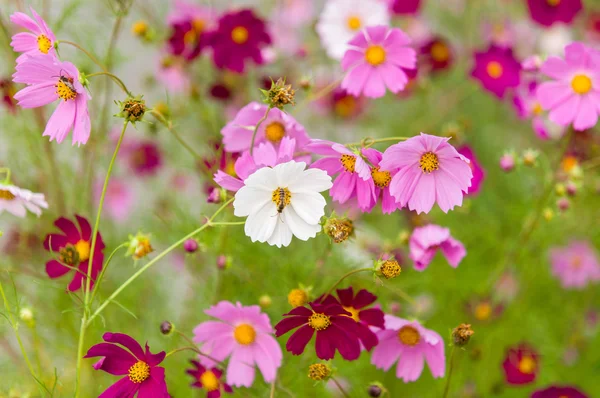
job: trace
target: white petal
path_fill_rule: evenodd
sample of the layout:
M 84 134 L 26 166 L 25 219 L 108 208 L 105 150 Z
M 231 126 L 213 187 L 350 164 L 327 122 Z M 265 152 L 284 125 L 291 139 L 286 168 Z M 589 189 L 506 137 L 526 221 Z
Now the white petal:
M 312 225 L 319 224 L 320 219 L 324 214 L 324 208 L 327 202 L 321 194 L 313 192 L 307 192 L 305 193 L 293 193 L 291 199 L 291 204 L 298 215 L 301 218 L 307 223 Z
M 252 241 L 266 242 L 272 235 L 278 220 L 278 214 L 274 203 L 270 202 L 266 202 L 258 211 L 251 213 L 248 217 L 245 224 L 245 234 L 250 237 Z
M 283 217 L 283 220 L 294 235 L 298 238 L 305 241 L 310 238 L 314 238 L 321 229 L 321 225 L 312 225 L 307 223 L 301 218 L 298 215 L 295 211 L 292 206 L 286 206 L 282 213 Z
M 287 187 L 292 184 L 299 178 L 301 178 L 307 163 L 302 162 L 288 161 L 290 162 L 280 164 L 274 167 L 273 171 L 274 170 L 276 174 L 277 183 L 279 187 Z
M 278 215 L 277 219 L 277 223 L 275 229 L 270 237 L 267 242 L 270 245 L 274 245 L 278 247 L 287 247 L 291 242 L 293 236 L 291 231 L 289 227 L 284 223 L 283 218 Z
M 298 192 L 321 192 L 329 189 L 333 186 L 331 177 L 324 170 L 318 169 L 308 169 L 303 172 L 300 178 L 287 185 L 288 189 L 293 193 Z
M 262 189 L 263 188 L 250 187 L 246 185 L 237 191 L 235 195 L 235 199 L 233 203 L 234 209 L 234 215 L 240 217 L 246 216 L 257 211 L 260 208 L 272 200 L 272 192 Z
M 273 168 L 268 167 L 264 167 L 259 169 L 252 174 L 244 181 L 245 185 L 250 187 L 261 188 L 267 190 L 271 192 L 278 187 L 277 182 L 276 174 Z

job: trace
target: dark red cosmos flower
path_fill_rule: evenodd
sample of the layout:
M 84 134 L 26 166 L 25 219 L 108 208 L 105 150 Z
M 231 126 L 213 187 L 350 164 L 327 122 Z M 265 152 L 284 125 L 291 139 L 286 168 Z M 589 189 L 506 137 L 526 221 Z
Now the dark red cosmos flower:
M 189 369 L 185 372 L 194 377 L 194 382 L 190 385 L 193 387 L 205 389 L 207 393 L 207 398 L 220 398 L 223 392 L 232 393 L 233 391 L 229 385 L 221 381 L 222 371 L 214 367 L 210 369 L 206 368 L 197 361 L 196 360 L 192 360 L 193 369 Z
M 71 271 L 73 267 L 79 269 L 74 274 L 72 280 L 68 286 L 68 291 L 76 291 L 81 288 L 83 282 L 85 289 L 85 276 L 88 270 L 88 262 L 90 255 L 92 230 L 88 220 L 76 214 L 75 216 L 79 225 L 79 230 L 72 221 L 63 217 L 58 218 L 53 224 L 62 231 L 62 234 L 48 234 L 45 239 L 44 244 L 45 249 L 54 253 L 56 259 L 51 260 L 46 263 L 46 271 L 49 277 L 53 279 L 60 277 Z M 98 232 L 94 256 L 92 261 L 91 278 L 91 282 L 90 287 L 92 288 L 95 280 L 103 265 L 104 256 L 102 252 L 105 247 L 100 232 Z
M 151 141 L 140 141 L 132 146 L 128 151 L 129 157 L 129 163 L 131 168 L 136 174 L 141 176 L 154 175 L 158 170 L 162 164 L 162 155 L 157 145 Z
M 294 355 L 302 354 L 306 346 L 316 331 L 316 341 L 315 345 L 317 357 L 324 360 L 333 359 L 336 348 L 345 360 L 356 360 L 360 354 L 360 348 L 359 339 L 356 333 L 357 323 L 351 318 L 352 314 L 346 311 L 338 304 L 324 305 L 313 302 L 309 304 L 312 309 L 302 306 L 292 309 L 275 327 L 276 337 L 279 337 L 293 329 L 300 327 L 291 335 L 286 344 L 286 349 Z
M 221 83 L 215 83 L 210 87 L 209 92 L 211 96 L 212 97 L 217 100 L 224 101 L 231 99 L 232 94 L 230 89 L 225 84 Z
M 544 26 L 550 26 L 557 22 L 561 22 L 569 25 L 583 8 L 581 0 L 529 0 L 527 1 L 531 17 L 537 23 Z
M 171 27 L 172 33 L 168 40 L 169 46 L 169 52 L 174 55 L 180 56 L 189 61 L 194 59 L 199 56 L 203 48 L 208 47 L 208 36 L 205 30 L 205 22 L 201 20 L 187 20 L 172 23 Z
M 245 69 L 245 63 L 246 59 L 250 58 L 257 64 L 263 64 L 263 58 L 260 50 L 263 46 L 271 43 L 271 38 L 267 32 L 265 24 L 263 20 L 255 16 L 252 10 L 248 9 L 244 9 L 236 12 L 231 12 L 224 15 L 219 19 L 217 29 L 209 34 L 208 41 L 209 45 L 213 48 L 213 62 L 220 69 L 227 69 L 239 73 L 243 73 Z
M 504 369 L 506 381 L 509 384 L 518 385 L 530 383 L 534 381 L 539 370 L 539 354 L 531 347 L 527 344 L 523 343 L 516 347 L 510 348 L 502 365 Z
M 400 15 L 410 15 L 417 14 L 421 5 L 421 0 L 390 0 L 390 10 L 393 14 Z
M 534 391 L 530 398 L 588 398 L 588 396 L 576 388 L 569 386 L 551 386 L 546 389 Z
M 16 92 L 15 86 L 11 79 L 2 79 L 0 82 L 0 93 L 3 102 L 11 113 L 16 113 L 16 100 L 14 99 L 14 95 Z
M 337 304 L 341 305 L 343 309 L 351 313 L 351 317 L 356 323 L 357 328 L 356 333 L 366 350 L 369 351 L 378 344 L 378 339 L 375 333 L 368 326 L 374 326 L 382 329 L 385 327 L 384 322 L 384 313 L 378 308 L 364 308 L 375 302 L 378 297 L 364 289 L 361 290 L 354 296 L 353 287 L 348 288 L 336 290 L 337 294 L 337 299 L 330 295 L 326 297 L 322 304 L 326 305 L 333 304 Z
M 420 49 L 421 59 L 428 67 L 432 71 L 438 71 L 446 69 L 453 63 L 453 54 L 448 42 L 444 39 L 440 37 L 436 37 L 425 43 Z
M 356 97 L 350 94 L 344 89 L 340 88 L 336 88 L 332 93 L 330 100 L 331 106 L 336 115 L 342 118 L 347 119 L 353 118 L 361 114 L 365 104 L 365 99 L 362 97 Z
M 137 341 L 125 334 L 108 332 L 103 335 L 104 343 L 96 344 L 90 348 L 84 358 L 103 357 L 92 366 L 97 370 L 102 370 L 113 375 L 126 375 L 102 393 L 98 398 L 133 398 L 137 392 L 137 398 L 169 398 L 165 378 L 165 369 L 157 366 L 164 360 L 166 355 L 164 351 L 154 354 L 149 351 L 148 343 L 145 347 L 145 352 Z
M 219 169 L 232 176 L 237 176 L 235 170 L 235 162 L 241 155 L 241 153 L 230 153 L 225 151 L 223 144 L 221 140 L 212 140 L 208 142 L 211 148 L 210 153 L 211 155 L 207 156 L 202 163 L 201 167 L 206 176 L 212 178 L 213 174 Z

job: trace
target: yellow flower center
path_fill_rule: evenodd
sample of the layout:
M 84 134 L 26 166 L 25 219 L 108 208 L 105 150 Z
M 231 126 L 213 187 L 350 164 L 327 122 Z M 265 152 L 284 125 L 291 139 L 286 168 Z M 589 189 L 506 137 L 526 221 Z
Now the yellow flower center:
M 192 20 L 192 26 L 194 30 L 198 33 L 200 33 L 204 31 L 206 27 L 206 22 L 204 19 L 198 18 L 196 18 Z
M 360 29 L 362 25 L 361 20 L 359 17 L 355 16 L 349 16 L 347 20 L 347 24 L 348 28 L 354 31 Z
M 376 45 L 372 45 L 366 50 L 365 54 L 365 58 L 368 63 L 374 66 L 378 66 L 384 62 L 386 58 L 386 53 L 383 47 Z
M 289 205 L 291 200 L 291 192 L 286 188 L 279 187 L 273 191 L 272 196 L 272 200 L 276 205 L 278 213 L 280 213 L 284 210 L 285 206 Z
M 183 39 L 185 44 L 190 45 L 191 45 L 195 44 L 198 38 L 198 34 L 197 33 L 193 28 L 185 33 Z
M 331 373 L 331 370 L 329 366 L 325 364 L 319 363 L 315 364 L 313 364 L 309 365 L 309 373 L 308 375 L 310 379 L 317 381 L 325 380 Z
M 355 309 L 354 307 L 348 306 L 343 306 L 343 309 L 351 313 L 352 315 L 348 317 L 350 317 L 356 321 L 357 322 L 361 321 L 360 320 L 359 317 L 359 310 Z
M 136 22 L 132 25 L 132 26 L 131 30 L 134 35 L 140 36 L 144 36 L 148 31 L 149 26 L 148 25 L 145 21 L 141 20 Z
M 347 172 L 352 173 L 353 173 L 355 169 L 356 157 L 352 155 L 350 155 L 344 154 L 346 155 L 342 155 L 340 160 L 342 165 Z
M 591 79 L 587 76 L 582 74 L 579 74 L 574 77 L 571 82 L 571 85 L 574 92 L 581 95 L 588 93 L 592 88 L 592 83 Z
M 541 115 L 543 112 L 543 108 L 542 108 L 540 103 L 538 102 L 537 102 L 533 105 L 532 109 L 532 113 L 537 116 Z
M 59 80 L 55 86 L 57 95 L 62 99 L 66 101 L 75 99 L 77 97 L 77 93 L 73 85 L 73 79 L 62 76 L 59 79 Z
M 248 41 L 249 33 L 247 29 L 245 27 L 241 26 L 237 26 L 232 30 L 231 35 L 232 40 L 237 44 L 243 44 L 247 42 Z
M 575 168 L 578 164 L 578 159 L 574 156 L 567 156 L 562 160 L 561 165 L 562 167 L 565 172 L 569 172 Z
M 503 74 L 503 68 L 501 64 L 496 61 L 492 61 L 487 64 L 486 70 L 488 74 L 491 78 L 496 79 L 500 78 Z
M 418 331 L 413 327 L 408 325 L 402 327 L 398 332 L 398 337 L 401 343 L 405 345 L 413 346 L 419 343 L 420 339 L 420 335 Z
M 439 169 L 439 161 L 437 155 L 432 152 L 427 152 L 421 156 L 419 163 L 420 167 L 424 173 L 430 173 L 434 171 Z
M 306 291 L 302 289 L 292 289 L 288 295 L 288 303 L 294 308 L 305 305 L 308 301 L 308 295 Z
M 432 46 L 430 50 L 431 55 L 434 60 L 438 62 L 443 62 L 448 60 L 450 56 L 450 53 L 448 47 L 444 44 L 439 42 L 435 42 Z
M 577 255 L 573 257 L 570 262 L 570 267 L 575 270 L 579 270 L 582 267 L 583 263 L 582 258 L 579 256 Z
M 558 6 L 561 2 L 561 0 L 546 0 L 546 3 L 551 6 L 554 7 Z
M 209 392 L 215 391 L 219 389 L 220 387 L 219 379 L 217 377 L 212 371 L 208 370 L 201 374 L 199 378 L 199 382 L 202 384 L 203 388 Z
M 237 174 L 235 170 L 235 162 L 231 161 L 228 161 L 225 167 L 225 172 L 230 175 L 236 178 Z
M 310 317 L 308 321 L 309 326 L 318 331 L 327 329 L 331 324 L 331 322 L 330 317 L 322 313 L 313 313 Z
M 492 308 L 490 304 L 487 302 L 483 302 L 476 305 L 475 309 L 474 314 L 477 320 L 484 321 L 489 319 L 492 312 Z
M 387 260 L 380 266 L 379 270 L 382 275 L 387 279 L 392 279 L 400 275 L 401 271 L 401 267 L 397 261 L 395 260 Z
M 348 96 L 343 97 L 336 101 L 334 109 L 337 114 L 342 117 L 347 117 L 351 116 L 355 113 L 356 107 L 356 101 L 353 96 Z
M 82 262 L 86 261 L 89 259 L 90 251 L 90 243 L 84 240 L 80 240 L 76 243 L 75 248 L 76 252 L 77 251 L 79 257 L 79 261 Z
M 14 199 L 15 199 L 15 195 L 11 192 L 7 190 L 4 190 L 0 189 L 0 200 L 3 200 L 10 201 Z
M 371 174 L 375 185 L 381 188 L 384 188 L 388 186 L 391 180 L 391 174 L 387 171 L 380 171 L 378 167 L 371 169 Z
M 236 341 L 240 344 L 244 345 L 248 345 L 252 344 L 255 340 L 256 336 L 256 331 L 251 325 L 247 324 L 241 324 L 236 326 L 234 330 L 234 337 Z
M 129 378 L 131 382 L 138 384 L 143 382 L 150 377 L 150 366 L 146 362 L 142 361 L 138 361 L 133 365 L 129 368 L 128 373 Z
M 519 362 L 518 367 L 518 368 L 520 372 L 526 374 L 533 374 L 536 368 L 536 362 L 532 356 L 528 355 L 524 355 Z
M 279 143 L 285 135 L 286 131 L 284 125 L 279 122 L 273 122 L 266 126 L 265 131 L 265 135 L 268 140 L 273 143 Z
M 37 37 L 38 48 L 40 52 L 44 54 L 48 54 L 49 51 L 52 46 L 51 40 L 46 36 L 42 34 Z

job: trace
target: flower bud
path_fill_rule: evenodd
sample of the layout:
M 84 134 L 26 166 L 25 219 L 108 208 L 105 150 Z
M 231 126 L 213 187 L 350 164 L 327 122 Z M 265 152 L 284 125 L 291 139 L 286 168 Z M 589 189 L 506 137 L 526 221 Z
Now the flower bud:
M 231 265 L 231 258 L 228 256 L 223 255 L 219 255 L 217 258 L 217 265 L 218 269 L 223 270 L 229 268 Z
M 259 304 L 262 309 L 264 309 L 269 308 L 272 304 L 272 300 L 270 296 L 268 295 L 262 295 L 259 299 Z
M 576 184 L 572 182 L 568 182 L 566 186 L 566 191 L 568 196 L 575 196 L 577 192 L 577 186 Z
M 533 167 L 536 166 L 538 157 L 539 157 L 539 153 L 537 150 L 529 149 L 525 150 L 522 156 L 522 160 L 524 165 L 529 167 Z
M 121 108 L 121 112 L 117 116 L 122 118 L 134 124 L 142 120 L 147 109 L 145 104 L 145 100 L 142 99 L 142 96 L 137 96 L 135 97 L 130 97 L 122 102 L 118 102 Z
M 308 292 L 304 289 L 300 289 L 298 288 L 296 289 L 292 289 L 289 293 L 287 297 L 288 301 L 289 304 L 294 308 L 305 305 L 308 302 L 309 298 Z
M 317 363 L 309 366 L 309 370 L 308 375 L 309 378 L 315 381 L 320 381 L 327 380 L 331 375 L 331 371 L 332 371 L 331 367 L 327 364 L 321 363 Z
M 324 232 L 332 239 L 334 243 L 341 243 L 348 239 L 349 237 L 353 236 L 354 230 L 353 223 L 350 219 L 346 218 L 337 218 L 333 215 L 329 218 L 328 218 L 323 227 Z
M 392 258 L 384 261 L 379 261 L 376 267 L 376 271 L 379 276 L 382 276 L 387 279 L 392 279 L 400 275 L 401 271 L 401 267 L 396 260 Z
M 452 331 L 452 337 L 454 346 L 462 347 L 466 345 L 469 341 L 474 332 L 471 328 L 471 324 L 461 324 Z
M 550 208 L 545 208 L 543 211 L 543 216 L 546 221 L 550 221 L 553 219 L 554 215 L 554 211 Z
M 555 191 L 556 195 L 560 196 L 564 196 L 566 193 L 566 188 L 564 184 L 560 183 L 559 183 L 555 185 Z
M 197 251 L 199 247 L 198 242 L 194 239 L 187 239 L 183 244 L 184 250 L 189 253 L 193 253 Z
M 560 198 L 556 203 L 557 206 L 560 211 L 563 212 L 567 211 L 570 207 L 570 201 L 566 198 Z
M 376 398 L 381 397 L 385 390 L 382 384 L 378 382 L 374 382 L 369 385 L 367 392 L 368 391 L 369 398 L 370 397 Z
M 500 167 L 501 167 L 503 171 L 508 172 L 512 171 L 514 169 L 515 165 L 515 159 L 514 154 L 510 153 L 506 153 L 501 157 L 500 162 Z
M 167 321 L 163 321 L 160 326 L 160 330 L 163 335 L 169 335 L 173 333 L 175 329 L 175 327 L 171 322 Z
M 129 236 L 129 244 L 127 254 L 128 256 L 132 256 L 134 260 L 138 260 L 144 257 L 153 251 L 153 249 L 150 243 L 149 235 L 139 233 L 135 236 Z
M 29 327 L 33 327 L 35 324 L 35 320 L 33 312 L 30 308 L 26 307 L 22 307 L 24 308 L 21 308 L 19 314 L 19 318 Z
M 132 34 L 139 37 L 145 37 L 149 31 L 149 27 L 146 21 L 142 20 L 138 20 L 132 25 L 131 30 Z
M 280 78 L 275 82 L 271 81 L 271 86 L 269 90 L 261 90 L 265 97 L 264 102 L 268 104 L 272 108 L 277 108 L 283 110 L 284 106 L 290 104 L 295 106 L 295 99 L 294 101 L 295 91 L 291 85 L 285 85 L 285 79 Z

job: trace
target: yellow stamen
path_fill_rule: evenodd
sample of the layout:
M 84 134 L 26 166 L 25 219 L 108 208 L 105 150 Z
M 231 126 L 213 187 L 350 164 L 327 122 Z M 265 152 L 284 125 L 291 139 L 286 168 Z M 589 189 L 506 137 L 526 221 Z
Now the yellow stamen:
M 0 189 L 0 200 L 3 200 L 10 201 L 14 199 L 15 199 L 15 195 L 11 192 L 7 190 L 4 190 Z
M 278 213 L 281 213 L 285 207 L 289 205 L 291 201 L 291 194 L 288 188 L 283 188 L 279 187 L 273 191 L 272 196 L 272 200 L 276 205 Z
M 353 307 L 349 306 L 343 306 L 343 309 L 351 313 L 352 315 L 348 317 L 350 317 L 356 321 L 357 322 L 359 322 L 360 321 L 359 316 L 359 310 L 358 310 Z
M 538 102 L 537 102 L 533 105 L 532 110 L 533 115 L 538 116 L 542 114 L 543 113 L 543 109 L 540 103 Z
M 79 261 L 82 262 L 86 261 L 89 259 L 90 251 L 90 243 L 84 240 L 80 240 L 76 243 L 75 248 L 76 252 L 77 251 L 79 257 Z
M 199 382 L 202 384 L 203 388 L 209 392 L 215 391 L 219 389 L 220 388 L 220 384 L 219 380 L 215 374 L 212 371 L 208 370 L 201 374 L 199 378 Z
M 570 267 L 575 270 L 579 270 L 582 267 L 583 263 L 581 256 L 576 255 L 576 256 L 573 257 L 570 262 Z
M 266 139 L 273 143 L 278 143 L 282 140 L 285 135 L 286 131 L 284 125 L 279 122 L 273 122 L 266 126 L 265 131 L 265 135 Z
M 200 18 L 196 18 L 192 20 L 192 26 L 194 30 L 198 33 L 200 33 L 204 31 L 206 27 L 206 21 Z
M 398 332 L 398 337 L 401 343 L 405 345 L 413 346 L 419 343 L 420 339 L 420 335 L 417 329 L 411 326 L 406 325 L 401 328 Z
M 46 36 L 42 34 L 37 37 L 38 48 L 41 53 L 46 54 L 48 54 L 49 51 L 52 46 L 51 40 Z
M 386 53 L 383 47 L 376 45 L 372 45 L 366 50 L 365 54 L 365 58 L 368 63 L 374 66 L 378 66 L 384 62 L 386 58 Z
M 561 0 L 546 0 L 546 3 L 551 6 L 554 7 L 558 6 L 561 2 Z
M 133 365 L 129 368 L 128 373 L 129 379 L 134 383 L 139 384 L 143 382 L 150 377 L 150 366 L 146 362 L 142 361 L 138 361 Z
M 355 169 L 356 157 L 352 155 L 350 155 L 344 154 L 346 155 L 342 155 L 340 160 L 342 165 L 347 172 L 352 173 L 353 173 Z
M 431 55 L 434 60 L 438 62 L 443 62 L 448 60 L 450 56 L 450 52 L 447 46 L 444 44 L 440 42 L 435 42 L 432 46 L 430 50 Z
M 240 344 L 244 345 L 248 345 L 252 344 L 255 340 L 256 336 L 256 331 L 251 325 L 247 324 L 241 324 L 236 326 L 234 330 L 234 337 L 236 341 Z
M 55 86 L 57 95 L 62 99 L 66 101 L 75 99 L 77 97 L 77 93 L 74 88 L 72 82 L 73 84 L 73 79 L 69 78 L 61 78 Z
M 248 41 L 249 33 L 247 29 L 245 27 L 241 26 L 237 26 L 232 30 L 231 35 L 232 40 L 237 44 L 243 44 L 247 42 Z
M 376 167 L 371 170 L 371 174 L 375 185 L 379 187 L 380 188 L 384 188 L 388 186 L 391 180 L 391 174 L 387 171 L 381 171 L 380 172 L 379 167 Z
M 572 79 L 571 84 L 572 88 L 574 92 L 581 95 L 589 92 L 592 88 L 592 80 L 587 76 L 582 74 L 578 74 Z
M 524 355 L 519 362 L 518 367 L 519 371 L 522 373 L 527 374 L 533 374 L 536 368 L 536 362 L 534 358 L 529 355 Z
M 491 78 L 496 79 L 500 78 L 503 74 L 503 69 L 502 65 L 498 62 L 494 61 L 492 61 L 487 64 L 486 70 L 488 74 Z
M 148 32 L 149 27 L 147 23 L 143 20 L 139 20 L 132 25 L 131 31 L 134 35 L 139 36 L 145 36 Z
M 352 96 L 348 95 L 341 98 L 336 101 L 334 108 L 336 113 L 340 116 L 345 118 L 354 115 L 356 108 L 356 99 Z
M 348 28 L 354 31 L 360 29 L 362 25 L 361 20 L 359 17 L 355 16 L 349 16 L 347 20 L 347 24 Z
M 322 313 L 313 313 L 310 317 L 308 321 L 309 326 L 318 331 L 327 329 L 331 324 L 331 322 L 330 317 Z
M 432 152 L 426 152 L 426 153 L 422 155 L 420 161 L 419 160 L 420 167 L 423 171 L 425 173 L 430 173 L 434 171 L 439 169 L 439 161 L 437 155 Z

